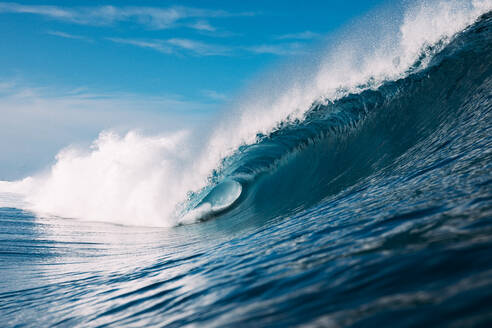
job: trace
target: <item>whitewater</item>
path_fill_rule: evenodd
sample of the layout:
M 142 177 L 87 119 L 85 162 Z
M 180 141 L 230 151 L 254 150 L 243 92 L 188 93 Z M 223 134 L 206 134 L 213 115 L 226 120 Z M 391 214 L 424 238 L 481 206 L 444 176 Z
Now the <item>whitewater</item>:
M 0 181 L 0 272 L 5 279 L 0 285 L 0 312 L 9 325 L 74 326 L 280 326 L 332 327 L 386 325 L 403 327 L 426 326 L 486 326 L 491 323 L 492 285 L 492 175 L 492 0 L 422 1 L 404 3 L 399 11 L 370 13 L 331 38 L 315 60 L 290 72 L 276 72 L 273 79 L 252 87 L 225 109 L 222 117 L 205 129 L 148 135 L 134 130 L 122 135 L 104 130 L 88 149 L 68 145 L 58 153 L 53 166 L 19 181 Z

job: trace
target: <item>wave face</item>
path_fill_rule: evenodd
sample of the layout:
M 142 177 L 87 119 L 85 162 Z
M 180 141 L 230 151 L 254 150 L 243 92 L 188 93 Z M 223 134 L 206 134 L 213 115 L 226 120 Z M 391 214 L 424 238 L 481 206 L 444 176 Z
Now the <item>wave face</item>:
M 280 326 L 334 327 L 357 326 L 490 326 L 492 299 L 492 187 L 492 3 L 485 1 L 439 2 L 411 7 L 400 23 L 397 34 L 389 43 L 381 42 L 361 61 L 356 49 L 349 64 L 345 55 L 334 69 L 329 68 L 336 60 L 329 56 L 304 86 L 295 85 L 274 98 L 242 104 L 232 119 L 216 127 L 212 134 L 199 142 L 192 133 L 182 132 L 175 135 L 148 137 L 132 132 L 123 137 L 104 132 L 88 152 L 70 148 L 60 153 L 54 166 L 46 173 L 20 181 L 0 183 L 4 207 L 0 209 L 0 273 L 4 278 L 0 283 L 0 315 L 11 326 L 26 324 L 74 326 Z M 102 221 L 129 225 L 110 225 L 85 221 Z M 141 226 L 174 226 L 165 229 Z M 260 111 L 268 105 L 271 111 Z
M 491 0 L 419 2 L 407 8 L 402 18 L 386 19 L 375 26 L 373 21 L 363 23 L 342 35 L 340 40 L 331 42 L 327 52 L 314 71 L 281 86 L 278 90 L 270 85 L 266 95 L 253 94 L 238 104 L 235 114 L 213 127 L 209 136 L 198 135 L 192 131 L 181 131 L 173 135 L 147 136 L 132 131 L 123 137 L 111 132 L 104 131 L 88 150 L 70 147 L 60 152 L 50 170 L 17 182 L 0 182 L 0 192 L 17 195 L 3 198 L 6 206 L 17 206 L 35 212 L 39 216 L 56 216 L 131 225 L 156 226 L 173 226 L 200 221 L 227 212 L 227 206 L 246 217 L 250 215 L 274 216 L 288 214 L 291 210 L 306 208 L 381 169 L 433 131 L 439 119 L 444 119 L 434 98 L 428 96 L 451 87 L 458 78 L 452 68 L 445 67 L 434 73 L 440 62 L 460 57 L 450 52 L 465 52 L 455 44 L 459 34 L 481 14 L 492 8 Z M 242 194 L 218 211 L 211 206 L 197 207 L 210 192 L 225 181 L 235 181 L 241 184 Z M 427 108 L 429 125 L 424 127 L 419 120 L 422 108 Z M 451 102 L 445 114 L 458 110 L 459 104 Z M 294 188 L 280 195 L 284 189 Z
M 258 135 L 258 142 L 251 146 L 244 146 L 231 158 L 227 158 L 224 171 L 215 174 L 242 182 L 245 190 L 241 204 L 232 210 L 230 215 L 270 217 L 291 215 L 303 209 L 307 209 L 327 198 L 339 196 L 340 192 L 355 188 L 362 180 L 388 175 L 400 175 L 409 181 L 436 165 L 449 165 L 470 151 L 464 149 L 462 154 L 449 153 L 449 143 L 458 138 L 466 146 L 467 135 L 489 134 L 491 79 L 491 51 L 490 16 L 484 16 L 479 23 L 461 33 L 441 51 L 430 58 L 426 68 L 410 74 L 405 78 L 385 82 L 377 88 L 346 96 L 333 101 L 328 100 L 315 103 L 302 119 L 284 123 L 275 131 L 267 135 Z M 440 159 L 429 167 L 430 158 Z M 487 151 L 487 144 L 481 144 L 483 151 Z M 399 171 L 404 168 L 410 171 L 403 173 Z

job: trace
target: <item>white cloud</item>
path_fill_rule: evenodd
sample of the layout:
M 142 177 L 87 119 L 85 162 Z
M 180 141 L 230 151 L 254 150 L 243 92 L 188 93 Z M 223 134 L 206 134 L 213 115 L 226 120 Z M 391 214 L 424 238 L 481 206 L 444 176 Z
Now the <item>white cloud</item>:
M 82 40 L 82 41 L 93 42 L 93 40 L 84 36 L 76 35 L 60 31 L 47 31 L 46 33 L 50 35 L 56 36 L 69 39 Z
M 185 100 L 182 96 L 177 95 L 157 96 L 142 95 L 127 93 L 97 93 L 91 92 L 87 87 L 82 87 L 71 89 L 60 90 L 60 88 L 54 88 L 23 86 L 18 82 L 0 81 L 0 113 L 7 114 L 11 111 L 23 110 L 25 109 L 34 112 L 41 110 L 52 111 L 62 110 L 60 111 L 72 110 L 95 111 L 99 110 L 110 111 L 120 111 L 133 110 L 140 111 L 143 107 L 147 110 L 156 110 L 161 111 L 173 108 L 172 112 L 180 111 L 180 109 L 200 109 L 201 104 Z
M 32 122 L 34 126 L 42 126 L 44 121 L 49 121 L 49 125 L 74 125 L 82 127 L 87 126 L 99 128 L 114 127 L 123 127 L 130 124 L 134 127 L 144 127 L 173 126 L 166 124 L 161 124 L 172 116 L 193 115 L 208 112 L 214 108 L 209 105 L 186 99 L 179 95 L 154 96 L 119 92 L 109 93 L 95 93 L 84 87 L 72 89 L 37 87 L 22 85 L 18 82 L 0 81 L 0 128 L 0 136 L 2 130 L 9 127 L 9 122 Z
M 317 33 L 310 31 L 303 31 L 305 32 L 287 34 L 281 35 L 276 37 L 276 39 L 281 40 L 290 40 L 288 39 L 295 40 L 309 40 L 317 38 L 321 36 L 319 33 Z
M 250 12 L 232 13 L 222 10 L 216 10 L 193 8 L 181 6 L 175 6 L 166 8 L 152 7 L 124 6 L 120 7 L 109 5 L 102 6 L 68 7 L 45 5 L 25 5 L 17 3 L 0 2 L 0 13 L 34 14 L 61 21 L 84 25 L 105 26 L 112 26 L 118 23 L 134 23 L 150 29 L 167 29 L 179 27 L 188 27 L 202 34 L 213 37 L 228 37 L 238 35 L 231 32 L 219 30 L 208 21 L 213 18 L 241 16 L 252 16 L 257 14 Z M 303 53 L 302 44 L 298 42 L 283 42 L 271 44 L 264 44 L 245 46 L 237 45 L 233 46 L 207 42 L 186 38 L 154 39 L 141 39 L 117 37 L 105 38 L 115 43 L 125 44 L 150 49 L 166 54 L 189 54 L 199 56 L 236 56 L 246 53 L 252 54 L 293 55 Z M 301 33 L 287 34 L 275 37 L 278 40 L 306 40 L 317 37 L 317 33 L 306 31 Z M 64 38 L 93 42 L 91 38 L 60 31 L 48 31 L 47 34 Z
M 113 38 L 107 38 L 107 40 L 117 43 L 131 45 L 143 48 L 146 48 L 158 51 L 162 53 L 164 53 L 169 54 L 174 52 L 173 48 L 171 47 L 166 46 L 163 42 L 158 40 L 156 41 L 147 41 L 135 39 Z
M 106 25 L 112 25 L 122 22 L 132 22 L 146 27 L 152 29 L 164 29 L 173 28 L 179 26 L 186 26 L 194 29 L 211 31 L 216 29 L 202 19 L 211 18 L 243 16 L 251 16 L 255 14 L 249 12 L 241 13 L 232 13 L 222 10 L 213 10 L 176 6 L 167 8 L 130 6 L 120 7 L 108 5 L 104 6 L 84 7 L 66 7 L 42 5 L 26 5 L 15 3 L 10 3 L 0 2 L 0 13 L 34 14 L 44 16 L 52 19 L 84 25 L 93 25 L 97 26 Z M 198 21 L 191 23 L 185 21 L 192 19 L 199 19 Z
M 190 39 L 179 38 L 175 38 L 164 40 L 145 40 L 135 39 L 113 38 L 106 39 L 116 43 L 131 45 L 154 50 L 167 54 L 179 54 L 185 52 L 200 56 L 238 56 L 244 53 L 277 55 L 280 56 L 299 55 L 305 53 L 305 44 L 297 42 L 272 44 L 266 44 L 247 46 L 228 46 L 216 44 L 212 44 Z
M 42 15 L 57 19 L 66 20 L 75 20 L 74 13 L 55 6 L 31 5 L 23 5 L 15 3 L 0 3 L 0 12 L 11 13 L 22 13 L 35 14 Z
M 211 44 L 189 39 L 175 38 L 164 40 L 145 40 L 135 39 L 113 38 L 108 38 L 106 39 L 116 43 L 132 45 L 143 48 L 147 48 L 168 54 L 175 53 L 180 53 L 184 51 L 195 55 L 206 56 L 222 56 L 231 54 L 232 49 L 221 45 Z
M 211 32 L 215 32 L 216 30 L 216 28 L 214 26 L 210 25 L 210 23 L 204 20 L 200 20 L 198 21 L 197 21 L 188 25 L 190 27 L 197 30 Z
M 203 55 L 207 56 L 214 55 L 227 55 L 231 53 L 231 49 L 225 46 L 213 44 L 210 44 L 199 41 L 187 39 L 178 38 L 174 38 L 166 41 L 166 43 L 172 45 L 176 47 L 190 51 L 198 55 Z
M 227 95 L 218 92 L 214 90 L 202 90 L 202 95 L 214 101 L 224 101 L 228 99 Z
M 9 92 L 7 91 L 12 90 L 15 86 L 16 85 L 15 82 L 9 81 L 0 81 L 0 95 L 3 92 Z
M 302 43 L 295 42 L 291 43 L 271 44 L 265 44 L 246 47 L 244 49 L 249 52 L 256 54 L 269 54 L 283 56 L 295 55 L 299 55 L 305 53 L 305 47 Z

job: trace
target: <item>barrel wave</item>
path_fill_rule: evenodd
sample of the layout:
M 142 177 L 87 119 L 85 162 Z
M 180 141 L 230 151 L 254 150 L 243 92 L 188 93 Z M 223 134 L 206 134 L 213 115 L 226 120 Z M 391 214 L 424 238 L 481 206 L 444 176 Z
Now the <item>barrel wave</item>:
M 6 325 L 71 326 L 267 327 L 468 326 L 491 326 L 492 296 L 492 3 L 485 1 L 442 1 L 411 8 L 397 26 L 398 42 L 363 50 L 361 61 L 347 65 L 332 52 L 334 59 L 324 61 L 305 85 L 272 95 L 275 99 L 238 106 L 237 110 L 202 139 L 185 130 L 173 135 L 148 137 L 132 131 L 123 137 L 105 131 L 88 150 L 69 148 L 61 152 L 51 170 L 16 182 L 0 182 L 0 275 L 0 313 Z
M 423 57 L 411 67 L 412 73 L 402 79 L 384 82 L 381 86 L 355 94 L 350 94 L 334 101 L 319 101 L 310 108 L 303 119 L 281 124 L 272 134 L 257 136 L 258 142 L 253 145 L 243 146 L 231 158 L 227 158 L 222 172 L 214 172 L 217 182 L 222 177 L 239 181 L 243 184 L 246 194 L 229 215 L 245 217 L 257 216 L 266 217 L 286 216 L 311 207 L 326 198 L 335 197 L 341 192 L 356 189 L 365 180 L 401 174 L 408 182 L 427 172 L 450 165 L 471 151 L 470 147 L 486 152 L 489 140 L 480 140 L 486 144 L 469 144 L 473 136 L 490 134 L 489 128 L 491 104 L 490 99 L 492 63 L 491 40 L 491 14 L 481 17 L 480 22 L 466 29 L 441 51 L 430 58 L 426 69 L 419 69 Z M 416 192 L 411 183 L 405 186 L 410 194 Z

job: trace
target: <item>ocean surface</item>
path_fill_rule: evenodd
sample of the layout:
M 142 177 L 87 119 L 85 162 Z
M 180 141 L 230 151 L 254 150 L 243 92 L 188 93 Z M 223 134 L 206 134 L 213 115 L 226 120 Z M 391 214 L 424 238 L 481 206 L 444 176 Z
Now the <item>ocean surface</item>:
M 143 137 L 131 133 L 123 138 L 103 134 L 90 155 L 67 151 L 61 153 L 49 176 L 29 178 L 17 183 L 4 182 L 0 215 L 0 327 L 290 327 L 492 327 L 492 13 L 484 11 L 459 30 L 419 47 L 419 53 L 408 66 L 389 78 L 370 78 L 352 88 L 337 88 L 336 97 L 328 94 L 313 102 L 299 115 L 288 115 L 271 129 L 257 129 L 251 142 L 242 142 L 233 152 L 217 154 L 220 164 L 209 170 L 204 181 L 179 174 L 176 178 L 187 183 L 175 188 L 169 181 L 178 173 L 170 173 L 167 182 L 154 190 L 175 190 L 155 196 L 152 182 L 162 178 L 164 167 L 187 167 L 167 162 L 154 171 L 120 160 L 117 168 L 102 165 L 105 151 L 129 147 L 140 148 Z M 147 151 L 131 155 L 144 163 L 154 161 L 154 146 L 168 154 L 174 149 L 164 139 L 146 139 Z M 172 199 L 174 219 L 149 221 L 163 207 L 145 208 L 154 198 L 167 205 Z M 123 182 L 135 176 L 144 184 L 132 182 L 134 194 L 122 195 L 127 185 L 116 185 L 108 193 L 106 175 Z M 19 201 L 20 184 L 29 184 L 28 196 Z M 187 195 L 185 201 L 172 198 L 178 191 Z M 96 176 L 101 186 L 83 174 L 89 166 L 89 176 Z M 136 172 L 150 172 L 148 181 Z M 398 66 L 403 57 L 388 64 Z M 186 188 L 195 182 L 200 188 Z

